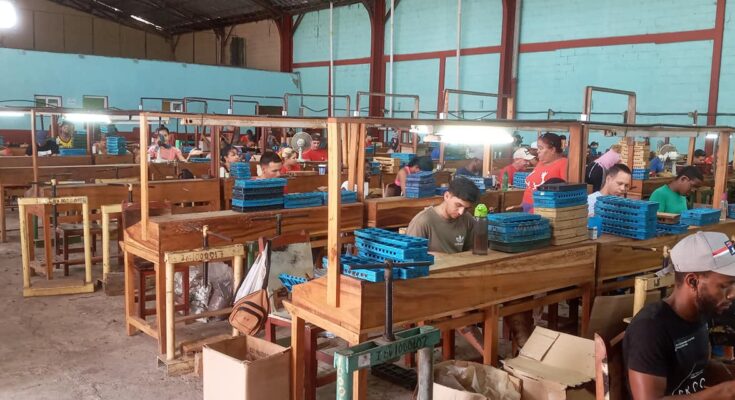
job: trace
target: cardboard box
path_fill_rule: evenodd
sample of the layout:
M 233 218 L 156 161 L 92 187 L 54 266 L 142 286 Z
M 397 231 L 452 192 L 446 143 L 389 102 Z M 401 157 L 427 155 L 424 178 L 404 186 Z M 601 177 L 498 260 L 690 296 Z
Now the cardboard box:
M 290 348 L 283 347 L 252 336 L 241 336 L 207 345 L 203 349 L 203 400 L 288 400 L 290 395 Z
M 531 336 L 521 350 L 518 357 L 503 361 L 505 370 L 522 380 L 522 400 L 560 400 L 595 399 L 594 388 L 590 391 L 583 385 L 592 381 L 595 376 L 595 356 L 594 341 L 554 331 L 537 326 Z
M 520 380 L 504 371 L 487 365 L 464 361 L 449 360 L 437 364 L 434 369 L 433 400 L 521 400 Z

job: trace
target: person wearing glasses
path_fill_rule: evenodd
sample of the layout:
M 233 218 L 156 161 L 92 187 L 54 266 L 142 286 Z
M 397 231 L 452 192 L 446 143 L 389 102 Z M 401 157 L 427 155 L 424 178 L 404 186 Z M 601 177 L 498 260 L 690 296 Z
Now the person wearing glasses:
M 523 196 L 522 207 L 525 212 L 532 212 L 533 208 L 533 193 L 537 188 L 550 180 L 556 178 L 567 182 L 567 170 L 568 162 L 563 153 L 563 148 L 562 137 L 553 133 L 547 132 L 540 136 L 537 142 L 538 152 L 537 158 L 538 162 L 533 170 L 526 178 L 526 188 Z

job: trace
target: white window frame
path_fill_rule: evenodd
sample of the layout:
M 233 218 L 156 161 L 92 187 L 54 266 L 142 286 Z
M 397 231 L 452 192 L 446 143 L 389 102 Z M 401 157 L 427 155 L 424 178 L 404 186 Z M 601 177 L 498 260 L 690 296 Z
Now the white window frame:
M 42 100 L 44 102 L 44 106 L 49 107 L 62 107 L 62 96 L 48 95 L 34 95 L 34 102 L 37 106 L 39 100 Z M 49 100 L 51 100 L 57 102 L 57 104 L 55 105 L 49 105 Z
M 104 104 L 103 109 L 108 109 L 108 96 L 94 95 L 83 95 L 82 100 L 82 104 L 84 104 L 84 100 L 89 99 L 102 99 L 104 100 Z

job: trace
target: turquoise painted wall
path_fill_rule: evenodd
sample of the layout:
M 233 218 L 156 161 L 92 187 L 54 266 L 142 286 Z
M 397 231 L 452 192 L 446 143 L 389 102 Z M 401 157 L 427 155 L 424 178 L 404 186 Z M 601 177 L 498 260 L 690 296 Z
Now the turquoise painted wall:
M 229 67 L 221 67 L 167 62 L 40 52 L 0 48 L 0 86 L 2 90 L 0 99 L 18 99 L 33 100 L 35 94 L 55 95 L 62 96 L 63 107 L 81 108 L 83 95 L 108 95 L 108 106 L 126 110 L 137 110 L 140 97 L 163 97 L 180 98 L 188 96 L 227 98 L 232 94 L 244 94 L 274 96 L 282 96 L 285 92 L 299 92 L 295 74 Z M 208 112 L 227 113 L 228 104 L 221 103 L 210 103 Z M 160 102 L 146 102 L 146 109 L 160 110 Z M 192 104 L 191 111 L 202 112 L 203 106 Z M 270 102 L 263 100 L 262 104 L 281 105 L 278 100 Z M 249 106 L 242 105 L 236 108 L 244 113 Z

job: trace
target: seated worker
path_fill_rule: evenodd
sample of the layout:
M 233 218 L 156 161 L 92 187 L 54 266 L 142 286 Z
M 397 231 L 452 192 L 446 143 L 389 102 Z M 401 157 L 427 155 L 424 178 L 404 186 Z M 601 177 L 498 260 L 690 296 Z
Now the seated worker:
M 694 166 L 686 166 L 680 170 L 675 179 L 667 185 L 661 186 L 652 193 L 649 200 L 654 201 L 659 203 L 659 207 L 658 212 L 680 214 L 687 209 L 687 201 L 686 196 L 688 196 L 692 190 L 697 188 L 702 184 L 703 176 L 701 172 Z
M 550 132 L 546 132 L 539 137 L 537 145 L 538 149 L 538 163 L 531 173 L 526 178 L 526 188 L 523 195 L 522 204 L 524 212 L 532 212 L 533 206 L 533 193 L 539 187 L 553 178 L 567 180 L 567 172 L 568 162 L 563 153 L 563 145 L 562 136 Z
M 458 169 L 455 173 L 455 176 L 474 176 L 478 177 L 481 176 L 482 170 L 482 161 L 478 158 L 474 157 L 469 159 L 467 165 Z
M 458 177 L 451 181 L 441 204 L 424 209 L 411 220 L 407 230 L 408 235 L 426 238 L 429 240 L 429 251 L 451 254 L 471 250 L 473 245 L 472 237 L 474 221 L 471 211 L 472 206 L 478 201 L 480 193 L 476 185 L 466 178 Z
M 56 154 L 59 154 L 59 148 L 55 141 L 48 138 L 48 132 L 43 130 L 38 130 L 35 135 L 35 139 L 37 144 L 37 156 L 48 156 Z M 26 149 L 26 155 L 31 156 L 33 150 L 30 144 Z
M 613 166 L 619 163 L 621 159 L 619 147 L 617 151 L 611 148 L 610 150 L 606 152 L 594 161 L 587 165 L 585 172 L 585 183 L 592 185 L 593 189 L 592 190 L 596 192 L 601 190 L 607 171 Z
M 156 130 L 157 143 L 148 147 L 148 152 L 151 160 L 166 161 L 172 161 L 176 160 L 181 161 L 187 161 L 189 157 L 203 154 L 201 150 L 195 149 L 190 152 L 188 157 L 184 157 L 180 150 L 170 144 L 169 139 L 170 136 L 168 128 L 161 126 Z
M 321 137 L 317 135 L 313 136 L 310 149 L 305 151 L 302 155 L 302 159 L 308 161 L 323 162 L 327 161 L 328 157 L 328 152 L 325 145 L 323 149 L 321 146 Z
M 660 173 L 665 170 L 665 166 L 663 160 L 657 156 L 655 152 L 650 152 L 649 157 L 649 169 L 651 174 L 655 175 Z
M 731 244 L 725 234 L 718 232 L 698 232 L 681 240 L 671 251 L 671 260 L 674 268 L 675 286 L 671 295 L 664 299 L 647 305 L 634 317 L 625 332 L 623 344 L 624 369 L 632 400 L 667 399 L 735 399 L 734 367 L 725 365 L 710 358 L 710 346 L 707 321 L 712 317 L 727 310 L 735 297 L 735 256 L 731 252 Z
M 589 216 L 594 216 L 595 210 L 595 205 L 598 197 L 603 196 L 611 195 L 613 196 L 624 197 L 630 187 L 632 178 L 630 169 L 624 164 L 615 164 L 608 169 L 603 186 L 600 190 L 589 195 L 588 196 L 588 210 Z
M 277 178 L 281 176 L 282 160 L 276 153 L 271 151 L 268 151 L 261 155 L 259 163 L 260 170 L 258 178 L 261 179 L 273 178 Z
M 397 173 L 394 183 L 400 187 L 402 193 L 405 193 L 406 177 L 411 174 L 416 173 L 420 171 L 432 171 L 434 166 L 433 167 L 433 162 L 430 156 L 421 156 L 419 157 L 415 157 L 405 166 Z
M 59 135 L 56 139 L 56 142 L 59 148 L 65 148 L 63 149 L 73 148 L 73 136 L 75 129 L 74 125 L 71 122 L 65 121 L 60 125 Z
M 289 172 L 302 170 L 301 166 L 298 161 L 298 153 L 292 148 L 287 147 L 283 147 L 280 152 L 280 156 L 283 162 L 283 165 L 280 171 L 282 175 L 288 174 Z
M 233 146 L 227 146 L 222 149 L 221 155 L 222 153 L 222 165 L 227 173 L 230 173 L 232 163 L 241 161 L 241 156 L 240 152 L 238 148 Z
M 508 186 L 512 186 L 514 174 L 519 171 L 524 171 L 530 164 L 531 160 L 535 160 L 535 156 L 525 147 L 520 147 L 513 154 L 513 162 L 499 171 L 498 176 L 499 186 L 503 188 L 503 180 L 507 172 L 508 178 Z
M 712 175 L 712 161 L 711 157 L 707 157 L 705 151 L 700 149 L 696 149 L 693 155 L 693 165 L 697 167 L 704 175 Z

